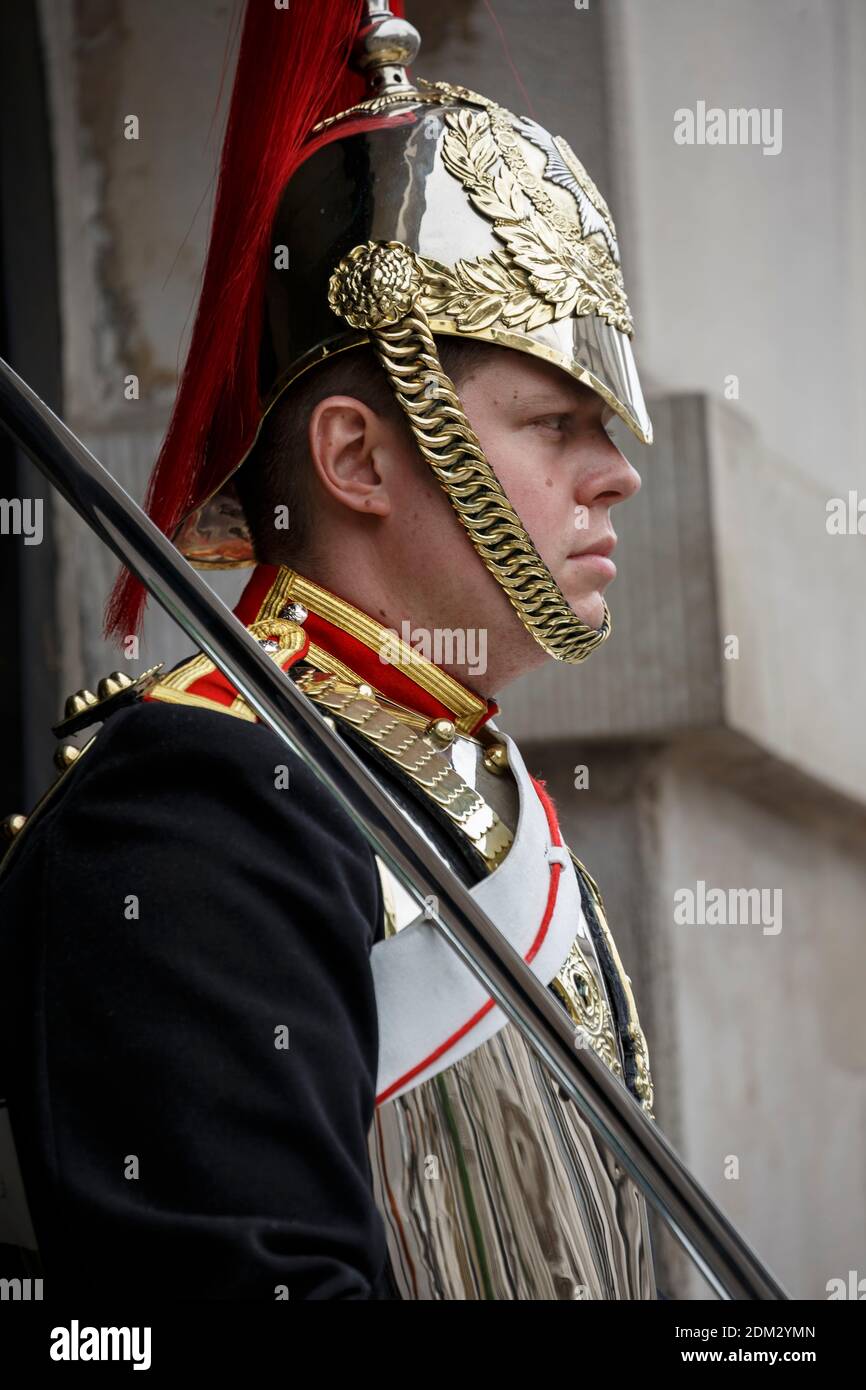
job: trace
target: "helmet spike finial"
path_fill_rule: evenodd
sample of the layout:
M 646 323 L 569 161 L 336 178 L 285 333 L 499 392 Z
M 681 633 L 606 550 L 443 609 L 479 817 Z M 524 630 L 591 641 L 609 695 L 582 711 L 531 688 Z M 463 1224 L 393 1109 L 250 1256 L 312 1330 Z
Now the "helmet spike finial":
M 393 14 L 388 0 L 365 0 L 366 15 L 358 34 L 352 53 L 351 66 L 366 76 L 370 94 L 376 96 L 402 91 L 414 95 L 416 91 L 405 70 L 416 60 L 421 40 L 418 31 L 405 19 Z

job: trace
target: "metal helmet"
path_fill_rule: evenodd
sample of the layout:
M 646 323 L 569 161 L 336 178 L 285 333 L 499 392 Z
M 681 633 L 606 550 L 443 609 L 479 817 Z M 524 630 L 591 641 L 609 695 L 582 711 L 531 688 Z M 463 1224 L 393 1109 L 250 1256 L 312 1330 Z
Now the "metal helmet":
M 551 656 L 570 663 L 583 659 L 611 630 L 607 604 L 600 628 L 589 628 L 575 614 L 529 537 L 466 417 L 454 385 L 442 369 L 434 335 L 454 335 L 506 346 L 552 363 L 597 393 L 645 444 L 653 434 L 631 350 L 633 326 L 622 277 L 616 231 L 606 203 L 566 140 L 465 87 L 408 78 L 420 41 L 416 30 L 382 0 L 367 0 L 352 50 L 350 66 L 365 73 L 370 96 L 317 122 L 309 132 L 300 161 L 279 196 L 268 242 L 258 367 L 259 427 L 240 458 L 225 458 L 224 474 L 175 529 L 175 542 L 194 565 L 223 568 L 254 563 L 252 544 L 231 479 L 252 449 L 266 415 L 289 385 L 327 357 L 371 343 L 422 454 L 441 484 L 477 553 L 505 592 L 524 626 Z

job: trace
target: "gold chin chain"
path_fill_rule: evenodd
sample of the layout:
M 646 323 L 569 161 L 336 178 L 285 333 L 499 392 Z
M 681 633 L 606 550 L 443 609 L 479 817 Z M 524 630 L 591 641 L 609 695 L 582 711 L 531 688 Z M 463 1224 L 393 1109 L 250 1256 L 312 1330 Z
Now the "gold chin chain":
M 571 664 L 585 659 L 611 632 L 611 618 L 605 602 L 603 623 L 597 630 L 587 626 L 575 614 L 531 540 L 490 465 L 463 410 L 453 382 L 443 371 L 429 320 L 419 300 L 424 288 L 424 270 L 417 256 L 400 242 L 369 242 L 355 247 L 340 263 L 329 281 L 329 305 L 353 327 L 367 330 L 422 455 L 436 475 L 479 556 L 505 592 L 525 628 L 551 657 Z

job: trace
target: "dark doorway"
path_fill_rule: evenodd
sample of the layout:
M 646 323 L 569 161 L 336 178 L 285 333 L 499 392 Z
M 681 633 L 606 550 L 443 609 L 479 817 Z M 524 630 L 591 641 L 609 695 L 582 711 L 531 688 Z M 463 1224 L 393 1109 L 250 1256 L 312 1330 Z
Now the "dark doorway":
M 21 0 L 18 4 L 0 6 L 0 355 L 58 412 L 61 406 L 61 355 L 52 148 L 38 10 L 34 0 Z M 8 508 L 0 546 L 0 812 L 0 818 L 17 811 L 28 811 L 52 778 L 50 725 L 59 718 L 53 510 L 56 503 L 51 487 L 0 430 L 0 499 L 28 499 L 32 510 L 41 501 L 41 541 L 24 544 L 24 535 L 10 533 Z

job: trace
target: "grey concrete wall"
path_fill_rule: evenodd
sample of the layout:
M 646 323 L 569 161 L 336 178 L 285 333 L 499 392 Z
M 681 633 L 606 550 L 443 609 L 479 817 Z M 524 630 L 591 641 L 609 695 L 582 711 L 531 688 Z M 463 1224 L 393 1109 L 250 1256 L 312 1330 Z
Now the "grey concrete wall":
M 755 1248 L 761 1251 L 795 1298 L 826 1298 L 827 1281 L 862 1266 L 866 1237 L 862 1148 L 866 1115 L 866 1031 L 861 1005 L 866 836 L 862 819 L 856 846 L 836 843 L 836 818 L 801 818 L 798 803 L 768 808 L 706 776 L 698 766 L 673 761 L 658 774 L 659 855 L 654 876 L 656 946 L 675 985 L 668 1047 L 677 1060 L 677 1134 L 691 1168 Z M 676 925 L 673 893 L 700 880 L 708 885 L 758 887 L 780 893 L 778 935 L 751 921 L 728 925 Z
M 782 459 L 829 491 L 866 484 L 863 309 L 865 298 L 863 250 L 866 219 L 866 128 L 863 75 L 866 64 L 866 8 L 857 0 L 726 0 L 723 5 L 704 0 L 604 0 L 611 26 L 610 61 L 617 73 L 614 183 L 620 220 L 630 253 L 627 269 L 642 361 L 656 382 L 669 391 L 705 391 L 718 400 L 728 374 L 739 376 L 739 403 Z M 675 112 L 703 100 L 708 107 L 781 109 L 782 149 L 774 157 L 751 145 L 681 146 L 673 138 Z
M 675 743 L 616 746 L 571 742 L 531 746 L 529 762 L 548 781 L 566 838 L 600 883 L 613 933 L 633 984 L 649 1048 L 659 1122 L 703 1185 L 796 1298 L 825 1298 L 827 1281 L 862 1266 L 866 1227 L 863 1193 L 863 1140 L 866 1111 L 866 1019 L 860 1003 L 863 975 L 863 909 L 866 869 L 866 813 L 802 777 L 782 776 L 774 759 L 726 734 L 687 736 Z M 723 924 L 677 921 L 676 893 L 696 889 L 700 880 L 709 888 L 765 889 L 767 914 Z M 707 1284 L 666 1241 L 661 1262 L 663 1286 L 685 1298 L 709 1298 Z M 589 787 L 575 789 L 573 772 L 580 763 L 589 769 Z

